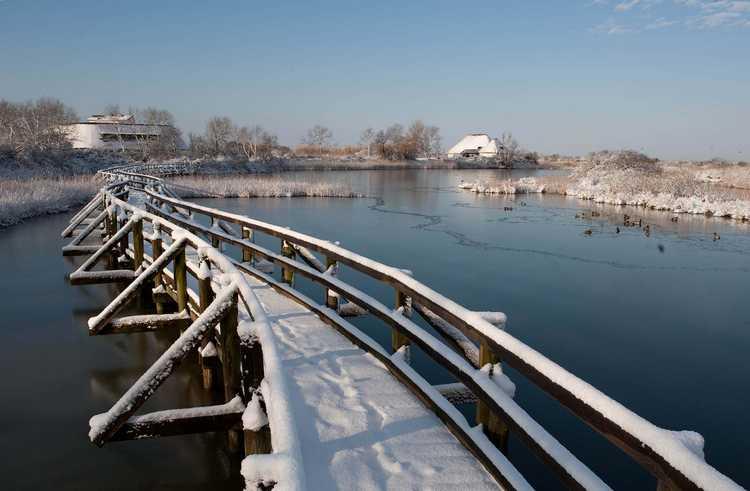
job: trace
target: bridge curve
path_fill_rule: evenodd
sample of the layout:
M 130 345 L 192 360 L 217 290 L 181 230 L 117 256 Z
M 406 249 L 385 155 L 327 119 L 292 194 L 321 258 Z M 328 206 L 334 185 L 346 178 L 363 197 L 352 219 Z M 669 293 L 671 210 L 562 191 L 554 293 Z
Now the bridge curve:
M 62 236 L 75 236 L 62 253 L 88 257 L 70 277 L 72 284 L 122 283 L 128 286 L 99 314 L 88 321 L 90 334 L 134 333 L 179 327 L 181 336 L 107 413 L 92 417 L 90 436 L 94 443 L 209 431 L 228 431 L 230 447 L 246 452 L 241 469 L 248 488 L 274 484 L 277 489 L 426 488 L 532 488 L 506 457 L 508 432 L 513 431 L 569 488 L 609 489 L 606 484 L 513 401 L 514 384 L 502 373 L 500 360 L 516 369 L 652 473 L 662 489 L 741 489 L 703 461 L 703 439 L 695 432 L 674 432 L 656 427 L 505 332 L 503 314 L 471 311 L 430 289 L 406 272 L 363 257 L 336 244 L 272 224 L 181 200 L 159 173 L 181 173 L 179 167 L 120 166 L 100 173 L 106 182 L 95 198 L 74 216 Z M 199 352 L 206 386 L 222 383 L 225 401 L 213 406 L 134 414 L 185 357 Z M 337 277 L 341 267 L 349 267 L 395 289 L 396 305 L 388 306 Z M 446 369 L 457 383 L 432 387 L 409 363 L 409 350 L 417 348 Z M 348 321 L 347 315 L 372 315 L 393 330 L 392 354 Z M 157 314 L 117 317 L 128 303 L 139 297 L 155 300 Z M 313 300 L 293 287 L 296 274 L 322 286 L 322 301 Z M 477 401 L 477 426 L 472 427 L 453 402 Z M 279 253 L 261 246 L 254 239 L 260 233 L 280 241 Z M 436 337 L 411 319 L 415 312 L 435 329 Z M 281 280 L 270 274 L 274 266 L 281 269 Z M 233 257 L 227 246 L 235 247 L 242 256 Z M 101 230 L 102 241 L 92 232 Z

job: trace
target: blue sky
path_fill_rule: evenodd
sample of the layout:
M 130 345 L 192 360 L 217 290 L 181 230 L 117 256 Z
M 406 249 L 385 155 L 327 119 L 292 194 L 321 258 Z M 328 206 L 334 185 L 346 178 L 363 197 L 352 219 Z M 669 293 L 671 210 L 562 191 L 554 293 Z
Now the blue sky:
M 511 132 L 531 150 L 577 154 L 604 148 L 635 148 L 663 158 L 710 158 L 750 159 L 750 1 L 653 0 L 479 1 L 284 2 L 220 1 L 0 0 L 0 98 L 22 100 L 44 96 L 59 97 L 85 115 L 102 110 L 105 105 L 165 107 L 174 113 L 184 131 L 202 131 L 207 117 L 225 114 L 241 124 L 261 124 L 278 134 L 283 143 L 294 144 L 317 122 L 331 127 L 337 144 L 356 143 L 361 129 L 420 119 L 441 127 L 445 146 L 467 131 Z

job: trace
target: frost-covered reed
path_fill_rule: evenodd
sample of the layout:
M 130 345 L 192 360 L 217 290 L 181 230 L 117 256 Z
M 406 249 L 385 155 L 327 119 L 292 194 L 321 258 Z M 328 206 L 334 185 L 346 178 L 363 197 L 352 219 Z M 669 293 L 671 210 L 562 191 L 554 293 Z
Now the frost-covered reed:
M 282 177 L 266 177 L 242 175 L 232 176 L 188 176 L 173 178 L 169 180 L 176 192 L 183 198 L 212 197 L 239 198 L 282 197 L 310 197 L 351 198 L 362 197 L 362 195 L 354 192 L 346 186 L 321 182 L 310 182 L 299 180 L 286 179 Z
M 56 213 L 69 210 L 84 203 L 94 195 L 100 185 L 95 176 L 84 176 L 61 178 L 41 178 L 18 180 L 0 180 L 0 228 L 18 223 L 26 219 L 41 215 Z
M 726 181 L 720 185 L 700 176 L 693 167 L 663 166 L 656 161 L 636 152 L 624 151 L 622 152 L 594 154 L 589 161 L 577 167 L 570 176 L 556 176 L 528 177 L 515 180 L 506 180 L 493 183 L 477 183 L 463 187 L 482 194 L 511 194 L 542 193 L 561 194 L 607 204 L 640 206 L 677 213 L 684 213 L 712 215 L 750 221 L 750 198 L 747 193 L 728 187 Z M 724 172 L 734 187 L 743 187 L 738 185 L 750 181 L 750 167 L 736 166 Z

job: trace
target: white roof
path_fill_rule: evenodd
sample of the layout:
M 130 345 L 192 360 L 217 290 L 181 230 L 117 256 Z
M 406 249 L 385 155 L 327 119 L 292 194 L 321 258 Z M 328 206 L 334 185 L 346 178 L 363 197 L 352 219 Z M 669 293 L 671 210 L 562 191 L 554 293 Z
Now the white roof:
M 497 139 L 493 138 L 492 140 L 479 151 L 480 155 L 489 155 L 494 156 L 498 154 L 500 148 L 502 148 Z
M 135 119 L 133 115 L 127 114 L 117 114 L 113 115 L 92 115 L 91 117 L 87 118 L 87 122 L 112 123 L 135 123 Z
M 448 154 L 459 154 L 466 150 L 478 150 L 488 145 L 491 141 L 490 137 L 486 134 L 468 134 L 462 138 L 459 142 L 448 150 Z

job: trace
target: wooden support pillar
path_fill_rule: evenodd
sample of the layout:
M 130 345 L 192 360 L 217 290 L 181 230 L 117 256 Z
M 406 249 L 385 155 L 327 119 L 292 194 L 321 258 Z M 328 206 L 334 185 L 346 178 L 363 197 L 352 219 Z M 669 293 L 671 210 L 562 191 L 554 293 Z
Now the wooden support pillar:
M 240 343 L 237 329 L 238 327 L 238 296 L 236 292 L 232 300 L 233 305 L 224 316 L 220 323 L 222 343 L 222 371 L 225 401 L 229 401 L 242 393 L 241 374 Z M 228 434 L 229 449 L 233 451 L 239 451 L 242 447 L 242 432 L 238 430 L 230 430 Z
M 326 306 L 334 310 L 338 310 L 339 296 L 332 290 L 326 288 Z M 337 262 L 329 257 L 326 257 L 326 271 L 331 270 L 332 267 L 334 271 L 337 267 Z
M 281 255 L 285 257 L 291 258 L 295 258 L 295 253 L 294 249 L 291 244 L 285 240 L 282 240 L 281 251 Z M 282 266 L 282 282 L 293 285 L 294 279 L 294 271 L 290 268 Z
M 496 413 L 492 412 L 489 407 L 480 401 L 477 402 L 476 417 L 476 422 L 483 425 L 483 431 L 488 438 L 502 453 L 507 455 L 508 449 L 508 444 L 509 428 Z M 491 349 L 488 343 L 483 338 L 480 343 L 479 360 L 479 366 L 482 367 L 488 364 L 494 365 L 500 362 L 499 358 Z
M 247 248 L 243 247 L 242 250 L 242 261 L 245 262 L 252 263 L 253 259 L 253 253 L 252 249 Z M 242 237 L 244 240 L 253 241 L 253 230 L 247 227 L 242 226 Z
M 411 311 L 408 300 L 408 297 L 400 291 L 396 289 L 396 296 L 395 305 L 396 309 L 403 307 L 403 314 L 409 318 L 411 315 Z M 406 336 L 394 329 L 392 331 L 392 346 L 393 352 L 398 351 L 403 346 L 408 346 L 410 343 Z
M 181 312 L 187 309 L 188 304 L 187 289 L 187 278 L 186 253 L 184 246 L 174 257 L 174 274 L 178 311 Z

